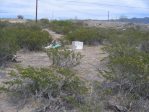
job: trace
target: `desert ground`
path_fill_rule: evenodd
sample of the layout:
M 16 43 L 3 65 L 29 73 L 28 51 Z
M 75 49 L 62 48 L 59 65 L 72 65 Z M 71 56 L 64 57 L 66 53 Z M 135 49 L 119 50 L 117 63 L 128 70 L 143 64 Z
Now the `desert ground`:
M 97 81 L 102 82 L 104 79 L 100 74 L 99 70 L 103 70 L 106 69 L 105 65 L 103 61 L 108 55 L 102 48 L 105 46 L 101 44 L 100 45 L 94 46 L 84 46 L 83 50 L 78 50 L 75 52 L 80 52 L 83 56 L 83 57 L 80 64 L 73 68 L 73 70 L 77 73 L 79 77 L 89 82 L 90 83 L 94 81 Z M 44 52 L 33 52 L 21 50 L 22 51 L 18 51 L 16 55 L 17 57 L 17 63 L 9 63 L 4 66 L 3 65 L 0 69 L 0 84 L 4 81 L 8 79 L 9 79 L 8 74 L 12 71 L 10 70 L 15 70 L 15 65 L 19 65 L 18 64 L 24 67 L 28 67 L 29 66 L 37 68 L 43 68 L 41 67 L 47 68 L 51 66 L 52 65 L 52 61 L 49 59 L 48 55 Z M 34 103 L 26 104 L 25 107 L 20 108 L 20 106 L 19 102 L 11 102 L 13 101 L 5 94 L 0 94 L 0 112 L 32 112 L 32 109 L 37 106 Z M 95 21 L 87 20 L 83 22 L 90 27 L 115 28 L 122 29 L 130 27 L 136 27 L 139 26 L 135 24 L 125 23 L 115 22 L 111 22 Z M 58 39 L 63 38 L 63 35 L 58 34 L 52 31 L 47 29 L 42 29 L 48 32 L 52 37 L 54 40 Z M 149 29 L 149 25 L 142 25 L 141 23 L 140 27 L 147 30 Z M 69 47 L 71 48 L 71 44 Z
M 95 81 L 103 81 L 103 79 L 100 75 L 98 70 L 102 68 L 103 68 L 103 66 L 101 60 L 103 60 L 108 55 L 102 50 L 103 46 L 104 45 L 100 45 L 96 46 L 84 46 L 83 50 L 79 50 L 75 52 L 80 52 L 83 56 L 83 58 L 80 64 L 73 69 L 80 75 L 78 76 L 90 82 Z M 14 70 L 16 64 L 18 64 L 24 67 L 28 67 L 29 66 L 34 67 L 41 68 L 45 67 L 46 68 L 50 67 L 52 63 L 45 52 L 35 52 L 23 51 L 24 50 L 17 52 L 17 63 L 9 63 L 5 69 L 1 69 L 0 72 L 0 83 L 3 81 L 8 79 L 8 73 L 12 70 Z M 16 104 L 8 101 L 10 100 L 5 94 L 1 94 L 3 95 L 0 95 L 0 112 L 17 112 L 18 105 L 18 101 Z M 31 112 L 31 111 L 34 106 L 34 105 L 31 104 L 24 107 L 23 109 L 19 110 L 19 112 Z M 54 32 L 46 29 L 52 36 L 53 39 L 58 39 L 62 37 L 64 35 L 57 34 Z M 71 46 L 70 47 L 71 49 Z

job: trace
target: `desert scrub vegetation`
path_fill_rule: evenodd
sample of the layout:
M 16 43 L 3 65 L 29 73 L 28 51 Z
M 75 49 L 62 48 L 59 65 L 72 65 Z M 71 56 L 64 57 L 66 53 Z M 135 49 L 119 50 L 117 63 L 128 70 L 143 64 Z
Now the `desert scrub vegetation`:
M 9 93 L 10 96 L 11 94 L 11 97 L 16 97 L 13 99 L 17 99 L 19 100 L 23 99 L 23 103 L 29 101 L 30 97 L 31 99 L 33 98 L 35 102 L 40 102 L 36 109 L 36 112 L 38 111 L 43 112 L 55 111 L 57 112 L 74 109 L 74 107 L 79 107 L 79 106 L 84 104 L 84 100 L 85 96 L 88 92 L 88 88 L 85 86 L 85 82 L 75 75 L 75 73 L 69 69 L 66 68 L 52 67 L 48 69 L 42 68 L 31 68 L 33 67 L 25 68 L 17 67 L 17 72 L 13 70 L 10 74 L 10 80 L 3 82 L 2 86 L 1 87 L 1 91 Z
M 80 78 L 79 77 L 72 68 L 73 67 L 79 64 L 80 60 L 81 60 L 82 56 L 80 53 L 76 53 L 73 51 L 68 50 L 64 48 L 60 48 L 62 49 L 50 49 L 46 52 L 49 56 L 49 58 L 53 57 L 53 66 L 52 66 L 48 68 L 32 68 L 34 67 L 23 68 L 19 66 L 16 67 L 16 70 L 11 72 L 8 80 L 3 82 L 0 87 L 0 92 L 5 93 L 11 98 L 11 101 L 18 102 L 19 100 L 19 104 L 17 104 L 18 108 L 18 110 L 24 107 L 25 104 L 30 102 L 32 101 L 37 104 L 35 109 L 34 107 L 34 112 L 43 112 L 56 111 L 56 112 L 78 110 L 82 110 L 82 107 L 86 107 L 87 103 L 86 97 L 89 93 L 89 88 L 88 86 L 87 88 L 86 81 Z
M 149 102 L 149 51 L 149 31 L 140 31 L 139 29 L 129 28 L 122 30 L 109 29 L 99 28 L 86 28 L 78 26 L 71 29 L 69 26 L 73 25 L 64 21 L 54 21 L 53 26 L 49 27 L 55 27 L 54 31 L 58 30 L 59 33 L 66 34 L 65 39 L 70 41 L 77 40 L 82 41 L 88 45 L 93 45 L 101 43 L 105 45 L 104 50 L 108 53 L 108 57 L 105 59 L 108 69 L 100 71 L 100 74 L 102 74 L 105 80 L 102 82 L 91 82 L 91 86 L 86 86 L 86 82 L 80 79 L 78 76 L 72 69 L 74 66 L 78 65 L 81 60 L 82 56 L 72 51 L 67 50 L 62 48 L 58 49 L 51 49 L 46 51 L 49 57 L 53 62 L 53 66 L 46 68 L 30 68 L 32 67 L 25 68 L 17 67 L 17 71 L 12 71 L 10 79 L 2 84 L 1 91 L 9 93 L 9 95 L 13 96 L 15 100 L 22 101 L 23 99 L 22 106 L 24 102 L 30 102 L 30 98 L 31 99 L 36 102 L 39 102 L 35 111 L 38 112 L 54 111 L 59 112 L 67 110 L 69 111 L 75 109 L 81 112 L 105 112 L 109 109 L 115 112 L 148 112 L 149 108 L 148 106 Z M 7 59 L 5 60 L 11 59 L 12 55 L 14 54 L 21 48 L 37 51 L 42 49 L 42 46 L 46 45 L 49 40 L 50 42 L 47 32 L 42 32 L 39 24 L 35 25 L 31 24 L 16 24 L 0 23 L 0 36 L 3 38 L 0 38 L 0 59 L 2 60 Z M 41 20 L 43 27 L 48 21 Z M 66 23 L 68 25 L 68 29 L 64 29 Z M 104 44 L 105 39 L 108 44 Z M 36 46 L 36 43 L 39 43 L 39 46 Z M 89 89 L 92 92 L 88 93 Z
M 67 34 L 79 28 L 82 28 L 83 27 L 83 23 L 79 22 L 74 22 L 70 20 L 64 21 L 60 21 L 54 20 L 56 21 L 51 21 L 49 25 L 49 28 L 57 33 L 63 34 Z
M 31 23 L 21 24 L 13 24 L 5 22 L 0 22 L 0 41 L 0 58 L 1 62 L 7 60 L 13 56 L 18 50 L 23 48 L 32 51 L 37 51 L 42 50 L 43 46 L 47 45 L 52 39 L 50 35 L 46 32 L 41 30 L 41 28 L 37 25 Z
M 48 44 L 52 40 L 51 37 L 50 38 L 48 32 L 39 30 L 20 30 L 18 34 L 19 34 L 18 38 L 17 39 L 18 43 L 21 48 L 23 48 L 27 49 L 31 51 L 37 51 L 42 50 L 42 48 Z
M 0 30 L 0 63 L 1 65 L 4 61 L 8 60 L 12 60 L 11 59 L 15 53 L 16 53 L 19 48 L 19 44 L 18 46 L 16 40 L 14 37 L 14 35 L 12 35 L 6 32 L 7 31 Z
M 87 45 L 97 45 L 101 43 L 102 43 L 103 39 L 107 38 L 106 37 L 105 33 L 107 32 L 102 29 L 94 28 L 79 28 L 81 29 L 76 29 L 76 30 L 71 32 L 65 36 L 66 39 L 70 41 L 81 41 L 85 43 Z
M 128 29 L 125 31 L 119 31 L 119 34 L 115 34 L 115 36 L 111 38 L 109 38 L 110 44 L 104 49 L 109 53 L 108 60 L 109 60 L 107 64 L 107 65 L 109 69 L 103 73 L 104 78 L 107 80 L 100 85 L 100 89 L 101 89 L 101 87 L 103 92 L 98 92 L 99 95 L 105 96 L 104 103 L 105 101 L 106 108 L 113 110 L 117 112 L 117 111 L 124 112 L 122 111 L 130 112 L 128 111 L 137 112 L 145 112 L 149 110 L 148 106 L 144 106 L 147 105 L 149 101 L 148 97 L 149 91 L 149 83 L 148 85 L 149 77 L 149 55 L 147 51 L 141 49 L 140 45 L 144 44 L 144 41 L 148 42 L 149 38 L 148 37 L 148 32 L 145 32 L 134 29 Z
M 121 43 L 119 42 L 124 43 L 137 46 L 139 44 L 143 46 L 141 47 L 145 49 L 147 46 L 148 45 L 142 42 L 148 40 L 148 38 L 149 32 L 138 30 L 140 29 L 129 28 L 125 29 L 125 30 L 108 28 L 103 28 L 87 27 L 83 27 L 81 28 L 77 28 L 77 29 L 72 31 L 67 34 L 66 33 L 65 39 L 71 41 L 82 41 L 87 45 L 92 45 L 105 44 L 103 43 L 108 42 L 108 44 L 115 44 L 116 42 Z
M 42 28 L 48 28 L 50 23 L 48 19 L 44 18 L 43 18 L 39 20 L 38 23 Z
M 142 42 L 141 46 L 141 50 L 147 53 L 149 53 L 149 41 L 145 41 L 143 42 Z
M 89 28 L 85 28 L 85 32 L 84 29 L 79 29 L 66 35 L 67 40 L 79 40 L 84 42 L 88 44 L 88 41 L 93 43 L 92 38 L 93 36 L 98 34 L 100 36 L 95 36 L 96 38 L 101 37 L 102 42 L 103 41 L 107 40 L 107 44 L 102 43 L 105 45 L 104 50 L 110 55 L 103 60 L 108 68 L 109 69 L 102 69 L 100 72 L 104 78 L 106 80 L 102 82 L 93 82 L 92 85 L 93 89 L 92 93 L 87 99 L 89 98 L 87 106 L 83 107 L 82 106 L 82 111 L 87 112 L 103 112 L 107 111 L 122 112 L 147 112 L 149 109 L 147 105 L 149 104 L 148 93 L 149 95 L 149 83 L 148 85 L 149 79 L 149 55 L 148 50 L 149 32 L 147 31 L 142 31 L 138 29 L 130 28 L 124 30 L 106 29 L 100 28 L 95 30 L 94 28 L 90 30 L 87 29 Z M 94 30 L 93 33 L 91 33 L 91 30 Z M 88 45 L 94 45 L 92 43 Z M 87 42 L 85 40 L 86 38 Z M 97 32 L 99 33 L 94 33 Z
M 49 49 L 46 51 L 50 59 L 52 59 L 52 65 L 55 66 L 67 68 L 71 68 L 76 66 L 80 64 L 82 57 L 83 59 L 83 55 L 81 55 L 81 53 L 70 50 L 66 48 L 62 48 L 58 49 Z

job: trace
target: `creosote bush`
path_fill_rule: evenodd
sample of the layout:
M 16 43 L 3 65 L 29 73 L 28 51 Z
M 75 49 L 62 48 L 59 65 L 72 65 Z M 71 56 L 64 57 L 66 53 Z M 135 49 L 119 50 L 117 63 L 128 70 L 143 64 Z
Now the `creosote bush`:
M 80 65 L 80 62 L 83 56 L 82 57 L 81 53 L 77 52 L 64 48 L 65 49 L 61 48 L 63 49 L 51 49 L 47 50 L 47 53 L 50 59 L 52 59 L 53 62 L 52 62 L 54 66 L 64 67 L 67 68 L 71 68 L 78 65 L 79 63 Z
M 148 107 L 143 107 L 148 103 L 149 85 L 148 83 L 149 79 L 149 54 L 145 51 L 146 46 L 141 49 L 137 47 L 145 41 L 143 40 L 148 40 L 147 36 L 148 32 L 143 32 L 138 30 L 130 29 L 126 30 L 128 31 L 124 31 L 118 34 L 109 41 L 112 43 L 105 48 L 109 55 L 108 58 L 109 62 L 107 63 L 108 69 L 109 67 L 108 71 L 103 72 L 103 76 L 107 79 L 101 86 L 103 92 L 98 93 L 100 94 L 103 93 L 104 102 L 107 102 L 105 107 L 112 109 L 112 110 L 123 111 L 127 111 L 144 112 L 149 109 Z M 116 100 L 120 98 L 120 101 Z M 139 103 L 142 102 L 141 104 Z
M 149 53 L 149 41 L 145 41 L 147 42 L 142 42 L 141 46 L 141 50 L 147 53 Z
M 71 32 L 65 36 L 66 39 L 70 41 L 81 41 L 85 43 L 83 44 L 92 45 L 98 45 L 102 43 L 104 39 L 105 39 L 107 38 L 106 34 L 106 30 L 102 29 L 94 28 L 80 28 L 78 29 L 77 29 Z
M 79 28 L 82 28 L 83 26 L 83 22 L 82 24 L 78 22 L 74 22 L 70 20 L 64 21 L 60 21 L 54 20 L 56 21 L 51 21 L 49 27 L 49 28 L 57 33 L 63 34 L 67 34 Z
M 1 31 L 0 29 L 0 65 L 4 62 L 8 60 L 12 60 L 10 59 L 12 58 L 15 53 L 16 55 L 17 50 L 19 49 L 19 45 L 18 45 L 16 40 L 15 35 L 12 35 L 6 31 L 2 29 Z
M 52 38 L 51 37 L 48 33 L 49 32 L 42 31 L 42 30 L 38 25 L 30 23 L 22 24 L 13 24 L 5 22 L 0 22 L 0 55 L 0 63 L 1 65 L 3 61 L 8 61 L 18 50 L 23 48 L 27 49 L 31 51 L 37 51 L 42 50 L 43 46 L 46 46 L 50 41 L 51 43 Z
M 149 102 L 149 55 L 148 51 L 149 32 L 137 30 L 139 29 L 129 28 L 124 31 L 120 30 L 97 28 L 83 28 L 85 27 L 75 25 L 69 21 L 52 21 L 50 28 L 59 33 L 66 34 L 66 39 L 70 41 L 76 40 L 85 42 L 85 44 L 92 45 L 102 43 L 105 39 L 108 43 L 104 50 L 108 53 L 108 57 L 105 59 L 108 59 L 107 64 L 108 70 L 102 71 L 101 72 L 106 81 L 102 82 L 96 82 L 96 84 L 92 86 L 92 93 L 87 97 L 88 88 L 86 87 L 84 82 L 78 77 L 75 74 L 71 69 L 73 67 L 79 64 L 81 58 L 82 58 L 81 54 L 71 51 L 64 49 L 51 49 L 47 51 L 49 58 L 53 60 L 53 66 L 48 69 L 44 68 L 36 69 L 38 68 L 22 68 L 18 67 L 16 72 L 13 71 L 10 75 L 11 75 L 11 79 L 3 83 L 3 87 L 1 89 L 19 96 L 21 96 L 21 99 L 27 99 L 34 98 L 41 101 L 41 106 L 36 110 L 45 111 L 51 111 L 53 110 L 57 112 L 63 111 L 66 109 L 76 107 L 81 107 L 81 111 L 86 112 L 92 112 L 107 111 L 104 109 L 109 109 L 113 111 L 120 112 L 148 112 L 149 108 L 148 106 Z M 19 48 L 26 48 L 30 50 L 39 50 L 49 41 L 47 37 L 47 32 L 42 32 L 39 26 L 29 24 L 25 25 L 15 24 L 10 24 L 0 23 L 0 36 L 3 38 L 0 38 L 0 60 L 12 58 L 13 53 L 14 55 Z M 43 21 L 44 23 L 49 21 Z
M 27 49 L 31 51 L 37 51 L 42 50 L 42 48 L 48 44 L 52 40 L 48 33 L 48 32 L 37 30 L 22 30 L 18 31 L 20 32 L 18 37 L 17 40 L 20 47 L 23 48 Z
M 44 18 L 42 18 L 42 20 L 41 18 L 39 22 L 38 20 L 38 24 L 43 28 L 48 28 L 49 26 L 49 20 Z
M 43 102 L 48 100 L 49 104 L 46 104 L 47 108 L 51 105 L 50 104 L 50 102 L 55 101 L 57 102 L 58 101 L 60 105 L 55 105 L 60 108 L 64 107 L 69 109 L 82 104 L 84 100 L 84 95 L 87 94 L 88 89 L 87 88 L 84 81 L 79 79 L 79 77 L 75 75 L 75 73 L 69 69 L 63 68 L 49 68 L 51 69 L 41 68 L 39 69 L 30 67 L 25 69 L 18 66 L 17 71 L 18 72 L 12 71 L 11 75 L 10 73 L 11 79 L 3 83 L 3 86 L 1 90 L 8 90 L 6 91 L 12 93 L 16 94 L 22 98 L 26 99 L 34 97 L 36 101 L 37 100 L 40 100 L 42 106 Z M 58 106 L 63 106 L 61 107 Z M 51 111 L 53 110 L 48 110 Z

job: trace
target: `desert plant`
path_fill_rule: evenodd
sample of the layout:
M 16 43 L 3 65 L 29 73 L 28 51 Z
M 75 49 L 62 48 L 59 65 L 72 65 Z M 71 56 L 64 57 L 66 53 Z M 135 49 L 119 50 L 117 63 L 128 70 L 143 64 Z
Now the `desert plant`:
M 112 53 L 110 53 L 109 59 L 109 63 L 107 63 L 108 69 L 108 70 L 100 72 L 106 80 L 100 84 L 98 84 L 99 88 L 95 88 L 95 92 L 100 101 L 104 102 L 104 107 L 105 109 L 109 109 L 115 111 L 127 111 L 144 112 L 149 109 L 148 108 L 147 106 L 143 106 L 148 103 L 148 99 L 149 89 L 148 83 L 149 65 L 148 67 L 149 59 L 149 55 L 134 48 L 130 48 L 125 46 L 125 48 L 120 47 L 117 46 Z M 96 102 L 98 104 L 101 102 Z M 141 102 L 143 103 L 138 103 Z
M 6 31 L 5 30 L 1 30 L 0 33 L 0 64 L 1 64 L 6 61 L 11 60 L 14 54 L 16 54 L 16 53 L 19 48 L 18 44 L 17 46 L 16 38 L 13 38 L 16 36 L 12 35 Z
M 37 23 L 43 28 L 48 28 L 49 26 L 49 20 L 44 18 L 40 19 L 41 20 Z
M 51 21 L 49 26 L 51 26 L 49 28 L 57 33 L 63 34 L 67 34 L 79 28 L 83 27 L 83 24 L 77 23 L 79 22 L 74 22 L 70 20 L 64 21 L 60 21 L 54 20 L 56 21 Z
M 141 46 L 141 50 L 147 53 L 149 53 L 149 41 L 144 41 L 146 42 L 142 42 Z
M 84 96 L 87 92 L 87 88 L 85 85 L 84 81 L 79 79 L 80 78 L 76 76 L 74 72 L 69 69 L 61 68 L 52 68 L 48 69 L 42 68 L 38 69 L 29 67 L 24 69 L 18 66 L 17 71 L 18 72 L 12 71 L 10 75 L 11 77 L 11 79 L 9 80 L 4 82 L 3 85 L 3 89 L 0 90 L 7 90 L 8 93 L 13 93 L 19 95 L 15 97 L 17 97 L 21 96 L 24 100 L 29 98 L 34 97 L 36 101 L 37 100 L 41 100 L 41 105 L 43 105 L 45 100 L 49 102 L 49 104 L 45 104 L 45 106 L 44 107 L 48 109 L 51 105 L 50 106 L 51 103 L 50 102 L 57 101 L 61 104 L 66 108 L 70 107 L 72 108 L 78 105 L 81 105 L 80 99 L 78 98 L 83 98 Z M 56 104 L 58 105 L 53 105 L 58 107 L 60 105 Z
M 17 40 L 19 45 L 20 45 L 21 48 L 25 48 L 31 51 L 35 51 L 42 50 L 42 47 L 47 45 L 47 44 L 51 42 L 52 39 L 51 36 L 49 36 L 48 32 L 44 31 L 36 30 L 31 31 L 33 30 L 20 30 L 19 33 Z
M 149 54 L 145 51 L 145 47 L 141 46 L 141 50 L 138 46 L 144 44 L 144 41 L 148 42 L 147 41 L 148 35 L 147 37 L 148 32 L 141 31 L 134 29 L 129 28 L 131 29 L 127 29 L 124 31 L 118 31 L 110 32 L 109 30 L 109 38 L 107 38 L 110 44 L 108 44 L 105 48 L 106 52 L 110 55 L 106 58 L 107 62 L 108 70 L 102 71 L 100 72 L 106 80 L 100 84 L 100 88 L 95 89 L 101 91 L 97 91 L 97 94 L 104 103 L 105 101 L 105 108 L 108 109 L 115 111 L 131 111 L 140 112 L 140 111 L 144 112 L 149 109 L 147 108 L 149 107 L 144 107 L 142 106 L 148 102 L 149 87 L 148 84 L 149 64 L 148 66 L 149 60 Z M 143 102 L 140 105 L 139 102 Z
M 68 40 L 73 41 L 83 41 L 85 44 L 90 45 L 97 45 L 101 43 L 102 43 L 103 39 L 105 39 L 106 38 L 104 32 L 103 32 L 100 30 L 96 28 L 81 28 L 76 30 L 72 32 L 71 31 L 68 35 L 67 34 L 65 38 Z
M 65 49 L 61 48 L 63 49 L 51 49 L 47 50 L 47 53 L 50 59 L 52 58 L 53 64 L 55 66 L 70 68 L 71 68 L 79 64 L 81 59 L 83 56 L 82 57 L 81 53 L 77 52 L 67 49 L 63 48 Z
M 42 31 L 40 27 L 39 26 L 32 23 L 20 24 L 13 24 L 6 22 L 0 22 L 0 55 L 0 63 L 3 63 L 5 61 L 11 60 L 11 59 L 16 53 L 19 49 L 23 48 L 27 49 L 31 51 L 35 51 L 42 50 L 42 48 L 48 44 L 48 43 L 52 41 L 52 39 L 48 32 Z

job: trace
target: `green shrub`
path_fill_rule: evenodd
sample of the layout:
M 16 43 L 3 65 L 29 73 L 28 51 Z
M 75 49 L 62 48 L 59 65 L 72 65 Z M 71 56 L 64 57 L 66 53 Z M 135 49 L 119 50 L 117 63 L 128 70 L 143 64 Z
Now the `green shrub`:
M 83 98 L 85 94 L 86 94 L 88 90 L 85 85 L 84 81 L 80 80 L 79 77 L 76 76 L 74 72 L 69 69 L 59 68 L 53 68 L 47 69 L 43 68 L 37 69 L 29 67 L 24 69 L 19 67 L 17 70 L 18 70 L 18 72 L 12 71 L 11 75 L 10 73 L 11 79 L 3 83 L 3 88 L 6 88 L 0 90 L 7 90 L 7 92 L 13 93 L 18 95 L 17 97 L 21 95 L 22 97 L 20 98 L 30 98 L 32 97 L 36 99 L 34 100 L 39 100 L 41 101 L 41 105 L 44 104 L 44 101 L 48 100 L 49 104 L 45 104 L 45 108 L 49 108 L 47 107 L 52 105 L 50 105 L 50 102 L 54 100 L 51 99 L 55 99 L 55 101 L 60 101 L 61 104 L 66 108 L 68 105 L 72 107 L 76 106 L 75 104 L 81 105 L 80 100 L 77 98 L 81 97 Z M 59 106 L 58 104 L 54 106 Z
M 101 43 L 102 43 L 103 39 L 106 38 L 104 32 L 101 31 L 101 30 L 94 28 L 80 28 L 82 29 L 78 29 L 72 32 L 65 36 L 67 37 L 64 37 L 68 40 L 73 41 L 81 41 L 88 45 L 95 45 Z
M 83 27 L 83 24 L 77 23 L 76 21 L 76 23 L 72 21 L 66 20 L 68 21 L 51 21 L 50 24 L 50 29 L 56 32 L 57 33 L 63 34 L 67 34 L 81 27 Z
M 25 48 L 31 51 L 36 51 L 41 50 L 43 46 L 46 46 L 50 41 L 51 43 L 52 39 L 50 35 L 49 36 L 48 32 L 42 31 L 42 30 L 38 24 L 30 23 L 30 24 L 28 23 L 24 25 L 22 25 L 22 24 L 11 27 L 5 28 L 5 30 L 9 30 L 10 33 L 15 35 L 16 40 L 17 38 L 17 43 L 20 47 L 21 48 Z
M 114 80 L 118 80 L 116 81 L 122 80 L 126 80 L 127 89 L 132 89 L 133 87 L 133 90 L 132 90 L 135 94 L 139 94 L 141 96 L 146 97 L 148 95 L 149 91 L 144 91 L 149 89 L 148 85 L 147 87 L 148 83 L 149 65 L 148 67 L 149 59 L 149 54 L 144 53 L 134 49 L 126 47 L 127 46 L 123 47 L 121 45 L 121 48 L 116 48 L 118 52 L 116 53 L 115 51 L 114 55 L 111 55 L 110 58 L 110 66 L 114 76 Z M 144 88 L 145 85 L 146 89 Z
M 41 31 L 42 29 L 37 25 L 33 23 L 26 23 L 28 24 L 23 25 L 25 24 L 18 24 L 10 26 L 4 27 L 3 30 L 8 33 L 9 33 L 10 37 L 12 35 L 14 39 L 14 40 L 18 41 L 16 43 L 22 48 L 26 48 L 30 50 L 41 50 L 43 46 L 48 45 L 46 44 L 52 40 L 52 39 L 50 35 L 47 33 L 49 32 Z
M 148 38 L 149 32 L 143 31 L 141 31 L 137 29 L 131 28 L 129 28 L 123 31 L 119 30 L 110 30 L 106 33 L 108 33 L 108 40 L 112 43 L 110 44 L 115 44 L 116 42 L 120 44 L 124 44 L 128 46 L 138 47 L 141 43 L 142 42 L 146 41 L 147 39 L 148 41 L 149 36 Z
M 33 23 L 19 24 L 13 24 L 6 22 L 0 22 L 0 55 L 0 64 L 1 64 L 5 61 L 11 60 L 11 59 L 15 53 L 16 55 L 17 50 L 23 48 L 27 49 L 31 51 L 35 51 L 42 50 L 42 48 L 48 44 L 48 43 L 52 41 L 52 39 L 48 32 L 42 31 L 42 29 L 37 25 Z
M 123 80 L 127 80 L 127 83 L 131 85 L 131 86 L 136 85 L 140 85 L 141 83 L 142 82 L 147 83 L 147 76 L 149 68 L 148 67 L 149 60 L 148 55 L 149 57 L 148 53 L 142 52 L 139 48 L 138 50 L 138 46 L 148 38 L 147 36 L 148 32 L 143 32 L 138 30 L 132 29 L 127 29 L 126 31 L 122 31 L 114 37 L 108 39 L 111 40 L 111 45 L 109 45 L 106 49 L 106 50 L 109 54 L 109 69 L 112 71 L 115 78 L 112 80 L 116 80 L 118 81 Z M 137 82 L 138 81 L 140 82 Z
M 49 20 L 47 19 L 42 18 L 44 19 L 40 19 L 40 21 L 38 21 L 38 24 L 43 28 L 48 28 L 49 26 Z
M 124 31 L 118 31 L 118 33 L 112 33 L 112 34 L 108 39 L 111 43 L 105 47 L 105 49 L 109 55 L 108 58 L 107 67 L 108 65 L 108 70 L 104 71 L 105 72 L 102 71 L 104 78 L 108 81 L 104 81 L 101 85 L 102 92 L 98 92 L 99 95 L 103 94 L 103 98 L 102 96 L 104 102 L 108 102 L 104 105 L 110 110 L 133 111 L 138 112 L 148 110 L 148 107 L 144 107 L 144 104 L 148 102 L 149 86 L 148 82 L 149 80 L 149 55 L 146 51 L 145 48 L 147 47 L 142 47 L 140 50 L 140 45 L 147 45 L 143 43 L 146 41 L 147 43 L 148 37 L 148 32 L 141 31 L 134 29 L 128 29 Z
M 3 22 L 4 21 L 0 21 L 0 28 L 4 28 L 4 27 L 8 26 L 9 23 L 5 21 Z
M 149 41 L 144 41 L 146 42 L 142 42 L 141 46 L 141 50 L 147 53 L 149 53 Z
M 23 30 L 25 29 L 21 30 L 20 31 L 18 29 L 19 32 L 18 33 L 17 37 L 18 35 L 17 39 L 18 43 L 21 48 L 25 48 L 31 51 L 35 51 L 42 50 L 43 46 L 45 46 L 52 41 L 51 35 L 50 37 L 48 33 L 48 32 L 37 30 L 25 30 L 27 29 Z
M 52 58 L 53 64 L 55 66 L 63 67 L 70 68 L 71 68 L 79 64 L 80 64 L 80 60 L 81 60 L 83 56 L 79 53 L 69 50 L 68 50 L 64 48 L 65 49 L 51 49 L 47 50 L 47 53 L 50 59 Z
M 11 60 L 11 58 L 12 58 L 15 53 L 16 55 L 16 53 L 19 48 L 19 47 L 16 41 L 15 35 L 11 35 L 8 31 L 4 30 L 0 30 L 0 66 L 4 61 Z
M 148 66 L 149 60 L 149 54 L 142 52 L 141 52 L 134 48 L 130 48 L 125 46 L 127 48 L 121 48 L 117 47 L 116 50 L 117 48 L 116 52 L 114 49 L 114 53 L 110 54 L 109 59 L 109 70 L 103 74 L 108 81 L 106 81 L 106 87 L 104 83 L 102 86 L 102 90 L 103 89 L 101 93 L 103 93 L 104 97 L 103 96 L 105 102 L 108 102 L 108 106 L 109 105 L 113 105 L 113 107 L 117 105 L 119 106 L 117 107 L 123 107 L 124 110 L 124 107 L 127 111 L 130 110 L 134 110 L 132 111 L 139 112 L 148 109 L 148 107 L 144 107 L 144 104 L 148 102 L 149 86 L 149 64 Z M 109 102 L 113 101 L 113 98 L 122 100 L 120 101 L 116 100 L 113 104 L 110 104 Z M 109 90 L 108 91 L 110 90 L 110 93 L 104 92 L 105 91 Z M 142 103 L 140 104 L 139 102 L 141 101 Z M 118 45 L 121 47 L 123 46 Z

